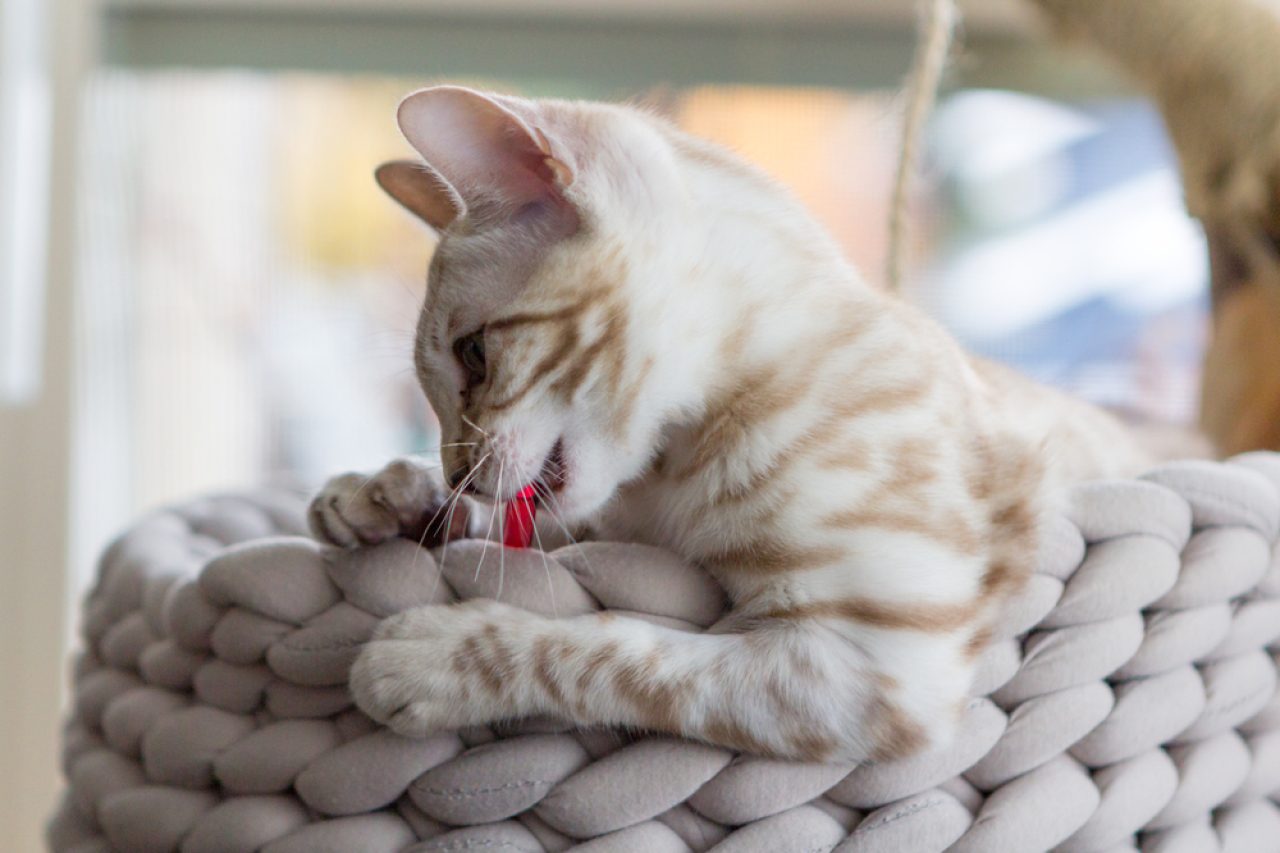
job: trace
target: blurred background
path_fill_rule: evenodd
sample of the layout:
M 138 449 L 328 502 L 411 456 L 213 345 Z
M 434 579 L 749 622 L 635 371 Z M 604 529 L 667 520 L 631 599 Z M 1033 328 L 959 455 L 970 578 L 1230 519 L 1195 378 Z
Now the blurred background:
M 275 482 L 306 491 L 334 472 L 379 466 L 396 454 L 431 449 L 437 430 L 413 378 L 408 352 L 432 239 L 378 192 L 370 175 L 377 162 L 410 153 L 394 126 L 394 104 L 413 87 L 446 80 L 528 95 L 637 101 L 753 160 L 795 189 L 873 283 L 883 279 L 890 186 L 898 142 L 901 85 L 915 42 L 916 8 L 912 0 L 811 0 L 786 6 L 761 0 L 266 0 L 0 0 L 0 542 L 0 672 L 5 684 L 0 723 L 7 772 L 0 774 L 0 823 L 33 850 L 56 783 L 54 737 L 74 610 L 104 543 L 140 512 L 196 493 Z M 947 324 L 969 347 L 1098 402 L 1171 421 L 1192 421 L 1206 321 L 1208 272 L 1203 236 L 1183 208 L 1174 159 L 1156 112 L 1094 59 L 1050 46 L 1030 10 L 1016 0 L 967 0 L 959 50 L 928 132 L 923 179 L 913 197 L 908 294 Z

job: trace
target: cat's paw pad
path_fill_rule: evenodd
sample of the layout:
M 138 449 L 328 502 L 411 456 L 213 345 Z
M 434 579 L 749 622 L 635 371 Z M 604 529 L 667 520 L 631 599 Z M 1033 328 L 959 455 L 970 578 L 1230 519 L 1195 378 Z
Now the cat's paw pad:
M 444 486 L 437 470 L 414 459 L 406 458 L 393 461 L 373 475 L 347 473 L 331 478 L 311 502 L 308 513 L 309 526 L 314 536 L 321 541 L 342 547 L 352 547 L 377 544 L 403 535 L 431 547 L 447 538 L 453 539 L 466 535 L 471 508 L 469 499 L 462 498 L 451 506 L 450 493 Z

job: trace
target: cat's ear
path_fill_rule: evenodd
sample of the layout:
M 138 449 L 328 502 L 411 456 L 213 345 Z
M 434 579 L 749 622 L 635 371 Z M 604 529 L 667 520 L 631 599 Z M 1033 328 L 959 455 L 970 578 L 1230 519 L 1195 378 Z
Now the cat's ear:
M 375 179 L 384 191 L 409 211 L 438 232 L 443 231 L 464 209 L 463 203 L 454 190 L 433 171 L 421 163 L 407 160 L 397 160 L 384 163 L 375 170 Z
M 464 87 L 442 86 L 417 91 L 401 101 L 397 119 L 405 137 L 432 167 L 455 189 L 465 205 L 481 199 L 514 211 L 533 203 L 548 201 L 565 202 L 563 191 L 573 183 L 574 171 L 543 129 L 532 125 L 495 99 Z

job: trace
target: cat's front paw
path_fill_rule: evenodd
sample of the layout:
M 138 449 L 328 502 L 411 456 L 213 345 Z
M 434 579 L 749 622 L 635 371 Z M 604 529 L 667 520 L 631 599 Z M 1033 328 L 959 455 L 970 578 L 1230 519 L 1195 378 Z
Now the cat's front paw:
M 461 496 L 451 507 L 451 493 L 444 485 L 437 469 L 412 458 L 402 458 L 393 461 L 373 475 L 349 473 L 331 478 L 311 502 L 308 513 L 309 526 L 314 536 L 322 542 L 347 548 L 377 544 L 401 535 L 429 547 L 467 535 L 472 511 L 470 499 Z
M 517 665 L 511 641 L 501 636 L 514 622 L 530 617 L 528 613 L 488 600 L 478 600 L 460 604 L 417 608 L 383 620 L 352 666 L 349 683 L 357 705 L 369 716 L 404 736 L 419 737 L 440 731 L 517 715 L 519 709 L 513 708 L 509 679 Z

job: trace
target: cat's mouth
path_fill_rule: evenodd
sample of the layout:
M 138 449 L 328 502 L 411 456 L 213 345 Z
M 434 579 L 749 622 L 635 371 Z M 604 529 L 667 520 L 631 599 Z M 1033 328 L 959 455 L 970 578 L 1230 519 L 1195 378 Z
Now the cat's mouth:
M 563 438 L 556 441 L 548 455 L 534 484 L 537 490 L 544 494 L 557 494 L 565 488 L 568 478 L 568 471 L 564 456 L 564 447 Z

